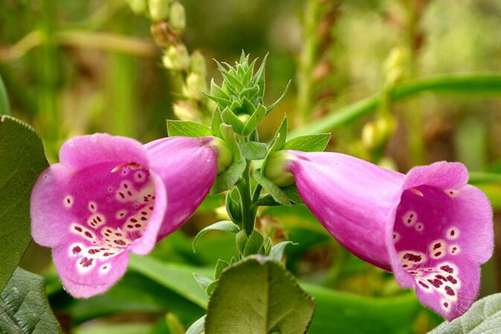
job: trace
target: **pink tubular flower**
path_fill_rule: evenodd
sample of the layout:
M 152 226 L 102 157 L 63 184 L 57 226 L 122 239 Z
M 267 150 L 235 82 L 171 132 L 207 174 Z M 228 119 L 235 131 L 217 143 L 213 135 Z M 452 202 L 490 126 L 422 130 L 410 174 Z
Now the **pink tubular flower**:
M 52 165 L 40 176 L 32 192 L 31 203 L 32 237 L 40 245 L 52 248 L 54 263 L 66 290 L 75 297 L 85 298 L 104 292 L 123 276 L 126 270 L 129 252 L 144 255 L 152 250 L 160 234 L 167 235 L 187 220 L 208 192 L 217 172 L 217 151 L 211 143 L 211 138 L 194 138 L 174 137 L 157 141 L 144 146 L 133 139 L 103 134 L 74 137 L 66 142 L 60 150 L 60 162 Z M 183 192 L 183 187 L 172 184 L 173 179 L 179 179 L 192 193 Z
M 459 163 L 439 162 L 411 169 L 406 175 L 381 168 L 371 163 L 347 155 L 335 153 L 308 153 L 296 151 L 283 151 L 275 155 L 266 171 L 269 178 L 283 184 L 294 178 L 299 193 L 307 206 L 332 235 L 349 250 L 361 258 L 386 270 L 391 270 L 402 287 L 415 289 L 421 302 L 450 320 L 464 313 L 472 304 L 478 293 L 480 282 L 480 266 L 491 257 L 493 250 L 493 234 L 492 209 L 486 196 L 477 188 L 467 184 L 468 173 L 464 165 Z

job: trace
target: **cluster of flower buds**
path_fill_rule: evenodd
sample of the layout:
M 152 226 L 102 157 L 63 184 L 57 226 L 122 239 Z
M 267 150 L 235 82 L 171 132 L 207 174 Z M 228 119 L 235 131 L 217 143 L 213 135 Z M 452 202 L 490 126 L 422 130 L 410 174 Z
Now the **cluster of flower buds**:
M 420 301 L 448 319 L 456 318 L 469 308 L 478 294 L 480 283 L 480 266 L 491 257 L 493 250 L 492 208 L 486 196 L 478 189 L 467 184 L 469 171 L 460 163 L 442 162 L 416 167 L 404 174 L 385 169 L 363 160 L 339 153 L 324 152 L 330 137 L 327 133 L 287 139 L 287 120 L 283 121 L 270 143 L 261 143 L 256 128 L 273 106 L 264 106 L 264 61 L 255 72 L 253 63 L 244 54 L 235 66 L 220 65 L 224 80 L 220 85 L 212 84 L 210 97 L 217 105 L 210 128 L 191 121 L 169 121 L 168 126 L 169 136 L 143 145 L 132 139 L 101 134 L 72 138 L 60 149 L 60 162 L 53 165 L 40 176 L 33 190 L 31 201 L 32 235 L 37 244 L 52 248 L 54 261 L 67 291 L 76 297 L 88 297 L 105 291 L 125 273 L 129 253 L 145 254 L 152 250 L 156 242 L 182 226 L 194 212 L 211 190 L 215 193 L 226 192 L 226 208 L 229 220 L 218 222 L 205 228 L 194 240 L 211 229 L 235 233 L 237 248 L 236 261 L 255 253 L 279 260 L 287 241 L 277 243 L 256 226 L 257 207 L 265 205 L 292 205 L 304 203 L 332 235 L 349 250 L 362 259 L 394 274 L 401 287 L 414 289 Z M 209 295 L 225 265 L 219 261 L 214 281 L 207 285 Z
M 128 0 L 130 8 L 137 14 L 147 15 L 152 21 L 151 31 L 156 44 L 163 49 L 162 63 L 164 67 L 172 73 L 177 92 L 182 98 L 174 103 L 173 112 L 177 118 L 183 120 L 198 121 L 207 120 L 212 110 L 212 105 L 204 94 L 207 90 L 207 75 L 205 58 L 199 51 L 195 51 L 191 54 L 183 43 L 181 37 L 186 25 L 186 16 L 184 7 L 180 2 L 173 0 Z

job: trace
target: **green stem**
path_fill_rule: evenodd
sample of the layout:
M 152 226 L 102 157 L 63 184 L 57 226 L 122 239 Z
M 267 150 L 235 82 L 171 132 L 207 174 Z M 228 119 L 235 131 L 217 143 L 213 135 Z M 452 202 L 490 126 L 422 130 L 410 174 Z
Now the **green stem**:
M 39 115 L 43 117 L 45 133 L 43 135 L 49 147 L 47 147 L 49 156 L 54 156 L 58 145 L 58 141 L 61 137 L 61 121 L 58 104 L 59 64 L 57 44 L 55 38 L 56 6 L 56 2 L 52 0 L 45 0 L 43 3 L 43 16 L 42 31 L 44 38 L 44 43 L 40 51 L 40 72 L 42 84 L 39 89 Z
M 431 92 L 439 94 L 445 94 L 449 93 L 460 94 L 492 94 L 499 95 L 501 92 L 501 74 L 470 74 L 468 75 L 446 75 L 412 81 L 396 86 L 391 93 L 391 101 L 396 102 L 426 92 Z M 344 126 L 362 117 L 374 112 L 379 108 L 381 101 L 380 94 L 375 95 L 334 111 L 328 116 L 305 127 L 297 129 L 288 136 L 291 138 L 308 134 L 315 134 L 325 132 Z
M 10 114 L 10 109 L 8 97 L 8 96 L 2 79 L 0 75 L 0 115 L 5 114 Z
M 254 223 L 255 217 L 253 213 L 252 204 L 250 185 L 249 173 L 250 171 L 249 166 L 249 162 L 248 162 L 242 178 L 237 186 L 239 190 L 241 198 L 242 212 L 242 223 L 247 235 L 250 235 L 254 229 Z
M 300 116 L 300 124 L 306 124 L 312 113 L 312 102 L 313 78 L 312 73 L 314 68 L 318 42 L 317 31 L 317 27 L 320 8 L 321 8 L 319 0 L 307 0 L 304 16 L 304 47 L 300 56 L 297 82 L 298 90 L 297 108 Z

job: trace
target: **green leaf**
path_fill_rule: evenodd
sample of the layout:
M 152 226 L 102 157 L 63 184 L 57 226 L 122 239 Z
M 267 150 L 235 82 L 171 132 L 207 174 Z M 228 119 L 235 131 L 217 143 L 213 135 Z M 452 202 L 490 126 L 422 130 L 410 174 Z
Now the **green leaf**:
M 171 120 L 167 120 L 167 128 L 168 136 L 176 136 L 199 137 L 208 136 L 212 135 L 212 131 L 207 127 L 201 124 L 194 122 L 189 121 Z
M 254 173 L 255 180 L 272 196 L 274 200 L 283 205 L 289 206 L 292 205 L 292 204 L 288 197 L 286 193 L 271 181 L 261 174 L 259 170 Z
M 288 126 L 287 118 L 285 116 L 280 126 L 275 134 L 273 139 L 270 145 L 270 149 L 268 154 L 279 150 L 285 145 L 287 136 Z
M 199 239 L 201 238 L 206 234 L 211 231 L 220 231 L 227 232 L 236 233 L 240 230 L 239 226 L 233 223 L 232 221 L 224 220 L 225 221 L 220 221 L 212 224 L 206 227 L 199 231 L 193 240 L 192 246 L 195 253 L 196 249 L 196 245 Z
M 314 301 L 298 285 L 293 277 L 280 264 L 258 256 L 246 259 L 226 269 L 221 276 L 218 285 L 214 291 L 209 302 L 208 311 L 205 323 L 205 334 L 267 334 L 274 331 L 278 331 L 282 334 L 301 334 L 305 333 L 309 325 L 314 309 Z
M 254 254 L 256 254 L 260 252 L 263 246 L 264 237 L 258 232 L 254 229 L 246 241 L 245 244 L 243 251 L 243 257 L 248 256 Z
M 194 273 L 193 276 L 195 280 L 202 289 L 206 291 L 210 284 L 211 284 L 215 281 L 209 277 L 200 274 Z
M 247 121 L 245 123 L 243 130 L 242 129 L 242 134 L 246 136 L 251 134 L 252 132 L 256 130 L 257 127 L 261 121 L 266 115 L 266 108 L 262 105 L 260 105 L 251 115 Z
M 401 296 L 380 298 L 361 296 L 349 293 L 337 291 L 311 284 L 302 283 L 301 285 L 306 292 L 313 296 L 316 304 L 315 313 L 308 334 L 342 333 L 361 334 L 412 333 L 411 329 L 417 317 L 419 312 L 423 310 L 413 293 L 406 294 Z
M 242 122 L 232 111 L 227 108 L 222 111 L 221 116 L 223 121 L 228 124 L 231 125 L 234 131 L 240 134 L 242 133 L 244 126 Z
M 61 333 L 61 330 L 57 321 L 53 314 L 46 297 L 43 279 L 39 276 L 19 268 L 15 272 L 5 288 L 0 295 L 0 333 L 30 333 L 34 334 Z
M 241 201 L 241 196 L 238 187 L 235 187 L 234 189 L 228 192 L 227 191 L 226 201 L 225 206 L 226 204 L 226 210 L 232 221 L 241 224 L 242 220 L 242 209 L 240 205 Z
M 302 136 L 294 138 L 290 140 L 285 144 L 284 148 L 287 149 L 302 151 L 307 152 L 321 152 L 325 150 L 329 142 L 330 138 L 330 134 L 324 133 L 325 134 L 310 135 Z
M 205 321 L 206 316 L 203 316 L 192 324 L 188 329 L 186 332 L 186 334 L 202 334 L 204 333 Z
M 172 263 L 164 263 L 149 256 L 139 256 L 131 255 L 129 262 L 129 268 L 146 276 L 156 282 L 176 292 L 187 299 L 200 306 L 205 308 L 207 304 L 207 297 L 204 291 L 201 289 L 193 278 L 193 269 L 194 268 Z
M 295 246 L 295 243 L 291 241 L 282 241 L 272 246 L 270 254 L 269 257 L 275 261 L 279 262 L 282 260 L 284 252 L 287 246 L 291 244 Z
M 255 142 L 244 142 L 240 144 L 240 148 L 243 155 L 246 159 L 251 160 L 260 160 L 265 158 L 267 153 L 267 146 L 265 143 Z
M 428 334 L 471 334 L 494 333 L 501 333 L 501 293 L 497 293 L 483 298 L 475 302 L 467 312 L 458 318 L 450 322 L 445 322 L 430 332 Z
M 33 185 L 40 174 L 48 165 L 41 140 L 30 126 L 9 116 L 0 116 L 0 199 L 0 245 L 0 258 L 2 262 L 0 266 L 0 290 L 4 287 L 9 278 L 16 268 L 31 239 L 29 210 L 30 206 L 30 196 Z
M 458 94 L 497 94 L 501 93 L 501 75 L 495 74 L 490 75 L 478 74 L 470 74 L 466 75 L 444 75 L 421 79 L 401 84 L 394 88 L 391 93 L 391 101 L 398 101 L 426 92 L 431 92 L 445 94 L 455 93 Z M 381 101 L 380 94 L 376 94 L 372 96 L 330 112 L 329 115 L 302 128 L 297 129 L 290 134 L 290 137 L 296 137 L 300 135 L 313 134 L 324 132 L 328 132 L 334 129 L 343 127 L 362 117 L 374 112 L 379 109 Z
M 6 90 L 6 89 L 2 80 L 1 75 L 0 77 L 0 115 L 5 114 L 10 114 L 10 109 L 8 97 Z

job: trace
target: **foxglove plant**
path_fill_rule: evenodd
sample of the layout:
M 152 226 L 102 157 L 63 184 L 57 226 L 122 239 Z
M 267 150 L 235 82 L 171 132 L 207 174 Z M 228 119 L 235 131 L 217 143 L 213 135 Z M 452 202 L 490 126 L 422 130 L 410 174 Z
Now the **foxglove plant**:
M 191 215 L 208 192 L 217 174 L 218 165 L 224 169 L 223 159 L 217 157 L 224 156 L 225 148 L 221 140 L 210 137 L 197 138 L 175 137 L 162 139 L 143 145 L 132 139 L 104 134 L 96 134 L 71 138 L 60 149 L 60 162 L 52 165 L 40 176 L 33 190 L 31 200 L 32 235 L 35 242 L 43 246 L 52 248 L 54 262 L 66 290 L 75 297 L 88 297 L 104 292 L 123 276 L 127 266 L 129 252 L 143 255 L 150 252 L 158 239 L 163 237 L 180 227 Z
M 467 184 L 469 171 L 460 163 L 441 162 L 413 168 L 406 175 L 381 168 L 371 163 L 339 153 L 309 153 L 291 150 L 276 152 L 269 160 L 265 174 L 278 184 L 283 186 L 294 182 L 301 197 L 313 213 L 331 234 L 348 249 L 362 259 L 386 270 L 391 270 L 402 287 L 415 289 L 420 301 L 448 319 L 456 318 L 469 308 L 478 294 L 480 282 L 480 266 L 493 255 L 493 234 L 492 209 L 486 196 L 478 189 Z

